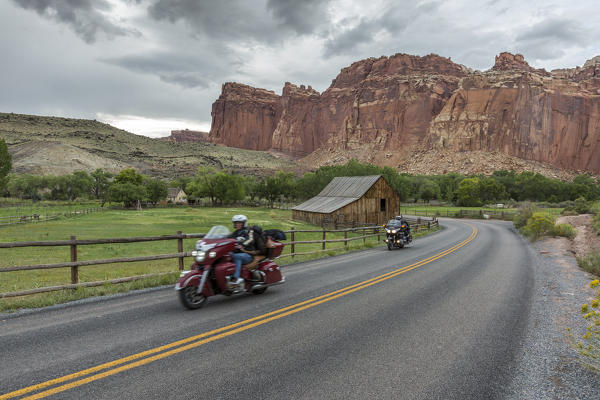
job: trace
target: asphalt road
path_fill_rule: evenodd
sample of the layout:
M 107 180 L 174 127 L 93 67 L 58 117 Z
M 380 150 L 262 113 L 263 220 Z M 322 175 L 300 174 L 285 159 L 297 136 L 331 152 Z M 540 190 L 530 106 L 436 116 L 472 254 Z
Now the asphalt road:
M 169 399 L 189 398 L 302 399 L 489 399 L 505 397 L 504 388 L 510 383 L 529 313 L 533 284 L 532 255 L 528 245 L 515 234 L 509 222 L 443 221 L 444 230 L 416 241 L 407 248 L 390 251 L 381 247 L 283 268 L 288 282 L 261 295 L 213 296 L 202 310 L 184 310 L 173 289 L 159 290 L 10 317 L 0 317 L 0 398 L 118 399 L 122 398 Z

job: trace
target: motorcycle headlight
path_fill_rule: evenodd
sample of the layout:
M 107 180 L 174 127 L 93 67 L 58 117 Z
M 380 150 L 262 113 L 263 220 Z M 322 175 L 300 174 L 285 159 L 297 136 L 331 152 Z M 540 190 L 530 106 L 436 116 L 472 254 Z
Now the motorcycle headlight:
M 214 251 L 210 251 L 212 252 L 208 252 L 210 253 L 208 254 L 210 258 L 212 258 L 216 257 L 217 253 Z
M 386 232 L 389 233 L 392 231 L 388 229 L 387 230 L 386 228 Z
M 204 251 L 196 251 L 194 256 L 194 252 L 192 252 L 192 254 L 197 262 L 201 262 L 205 260 L 206 254 Z
M 396 232 L 396 230 L 392 230 L 391 233 L 395 234 Z

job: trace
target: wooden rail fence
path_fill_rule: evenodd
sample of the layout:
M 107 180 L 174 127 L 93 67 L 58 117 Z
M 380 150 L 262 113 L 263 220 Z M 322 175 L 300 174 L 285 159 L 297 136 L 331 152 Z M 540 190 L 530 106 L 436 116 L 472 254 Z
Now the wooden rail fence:
M 29 215 L 5 216 L 0 216 L 0 226 L 9 225 L 29 223 L 36 222 L 43 222 L 52 220 L 56 219 L 60 217 L 71 217 L 76 216 L 83 215 L 104 210 L 103 208 L 98 207 L 96 208 L 88 208 L 71 211 L 66 211 L 62 213 L 52 214 L 36 213 Z
M 107 283 L 120 283 L 164 275 L 169 273 L 161 273 L 133 276 L 101 281 L 87 282 L 79 282 L 79 267 L 93 265 L 172 259 L 178 259 L 179 270 L 184 270 L 184 257 L 191 257 L 191 252 L 183 252 L 183 239 L 202 238 L 206 234 L 200 233 L 185 234 L 179 231 L 174 235 L 167 235 L 151 237 L 114 238 L 100 239 L 77 239 L 74 235 L 68 240 L 36 241 L 28 241 L 0 243 L 0 249 L 49 246 L 60 246 L 69 247 L 70 253 L 70 261 L 61 263 L 28 265 L 5 267 L 0 267 L 0 273 L 31 270 L 42 270 L 60 268 L 71 268 L 71 284 L 52 286 L 5 293 L 0 293 L 0 298 L 14 297 L 81 287 L 101 286 Z M 365 245 L 367 238 L 376 237 L 378 242 L 385 236 L 381 226 L 376 225 L 360 227 L 332 230 L 298 230 L 292 229 L 283 232 L 289 234 L 289 240 L 284 243 L 290 247 L 290 253 L 282 255 L 278 258 L 292 257 L 317 253 L 327 251 L 333 251 L 347 248 L 349 242 L 362 239 Z M 90 260 L 78 260 L 78 246 L 105 244 L 148 242 L 149 241 L 177 240 L 177 252 L 173 253 L 146 256 Z M 435 218 L 430 220 L 414 219 L 407 219 L 413 233 L 439 227 L 439 223 Z M 304 252 L 296 252 L 296 245 L 316 244 L 321 242 L 322 246 L 320 250 Z M 314 240 L 296 240 L 296 235 L 302 233 L 322 233 L 322 239 Z M 327 239 L 327 233 L 344 234 L 344 238 Z M 326 249 L 328 243 L 343 243 L 344 247 Z M 360 234 L 349 238 L 349 233 Z

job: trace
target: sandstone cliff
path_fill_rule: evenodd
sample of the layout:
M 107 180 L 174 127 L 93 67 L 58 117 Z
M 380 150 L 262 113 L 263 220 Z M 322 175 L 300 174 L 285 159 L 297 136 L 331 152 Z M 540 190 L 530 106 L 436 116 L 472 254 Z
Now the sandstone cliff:
M 299 157 L 305 156 L 311 167 L 330 163 L 334 159 L 342 161 L 350 156 L 377 164 L 398 167 L 407 166 L 412 155 L 430 151 L 445 152 L 488 152 L 546 164 L 550 170 L 557 168 L 600 173 L 600 63 L 599 57 L 589 61 L 582 67 L 549 72 L 531 67 L 520 54 L 501 53 L 496 58 L 494 67 L 487 71 L 473 71 L 446 58 L 435 55 L 421 57 L 403 54 L 359 61 L 342 70 L 327 90 L 320 94 L 311 88 L 285 83 L 281 97 L 272 92 L 234 83 L 225 83 L 221 96 L 213 105 L 213 122 L 210 134 L 211 141 L 229 146 L 261 150 L 272 149 Z M 442 172 L 430 164 L 432 172 Z
M 280 97 L 273 92 L 236 83 L 225 83 L 222 88 L 222 93 L 212 107 L 212 122 L 210 134 L 210 140 L 214 143 L 254 150 L 267 150 L 271 148 L 272 136 L 281 115 Z
M 481 150 L 488 152 L 496 151 L 523 159 L 544 162 L 560 168 L 600 173 L 600 100 L 599 81 L 593 75 L 594 65 L 577 72 L 572 76 L 580 78 L 576 81 L 557 77 L 521 66 L 500 72 L 496 65 L 489 72 L 473 74 L 463 79 L 460 86 L 431 123 L 425 148 L 439 148 L 456 152 Z M 587 74 L 592 74 L 592 79 L 581 78 Z

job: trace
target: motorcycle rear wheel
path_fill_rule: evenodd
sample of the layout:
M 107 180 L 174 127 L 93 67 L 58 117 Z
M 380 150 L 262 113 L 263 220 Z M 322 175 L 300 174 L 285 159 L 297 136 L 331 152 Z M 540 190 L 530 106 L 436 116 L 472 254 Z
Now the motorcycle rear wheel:
M 262 294 L 269 288 L 267 287 L 263 287 L 265 288 L 256 289 L 252 290 L 252 293 L 256 295 Z
M 200 293 L 196 293 L 198 287 L 194 286 L 189 286 L 184 288 L 179 291 L 179 296 L 182 303 L 186 308 L 191 309 L 198 309 L 204 306 L 207 300 L 207 298 L 204 294 Z

